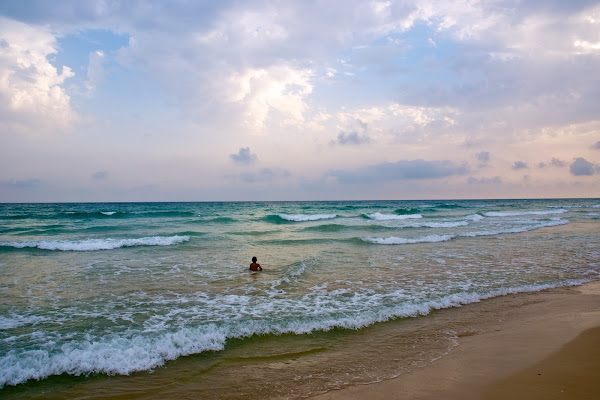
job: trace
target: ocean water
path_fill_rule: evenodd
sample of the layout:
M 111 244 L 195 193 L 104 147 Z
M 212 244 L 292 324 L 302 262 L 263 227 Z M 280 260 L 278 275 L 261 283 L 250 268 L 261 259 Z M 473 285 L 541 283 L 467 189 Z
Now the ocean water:
M 205 398 L 238 395 L 250 398 L 263 396 L 300 397 L 351 384 L 381 380 L 440 357 L 450 349 L 460 325 L 461 305 L 511 294 L 579 284 L 600 279 L 600 199 L 559 199 L 551 200 L 383 201 L 191 203 L 0 204 L 0 394 L 22 397 L 63 389 L 73 397 L 89 397 L 89 392 L 78 393 L 76 387 L 94 388 L 105 395 L 154 390 L 157 396 L 186 385 Z M 253 374 L 256 369 L 268 370 L 268 376 L 249 381 L 239 375 Z M 247 270 L 254 255 L 265 270 L 254 274 Z M 369 348 L 373 341 L 390 343 L 388 347 Z M 435 312 L 453 308 L 452 315 Z M 101 392 L 107 385 L 117 392 Z

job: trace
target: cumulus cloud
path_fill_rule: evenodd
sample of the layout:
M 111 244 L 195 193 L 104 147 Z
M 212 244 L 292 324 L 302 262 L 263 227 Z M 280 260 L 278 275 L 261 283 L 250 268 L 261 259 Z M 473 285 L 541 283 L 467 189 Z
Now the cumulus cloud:
M 528 166 L 525 162 L 521 161 L 515 161 L 512 167 L 513 170 L 517 170 L 526 169 L 528 168 Z
M 365 135 L 360 135 L 355 131 L 348 133 L 341 131 L 338 135 L 336 141 L 333 141 L 332 144 L 349 145 L 358 145 L 371 142 L 370 141 L 369 137 Z
M 588 176 L 592 175 L 599 170 L 599 166 L 593 164 L 582 157 L 577 157 L 574 162 L 570 166 L 570 171 L 572 175 L 577 176 Z
M 240 148 L 237 154 L 230 154 L 230 158 L 237 164 L 244 165 L 248 165 L 254 162 L 257 158 L 256 154 L 251 153 L 251 152 L 249 147 L 243 147 L 245 148 Z
M 41 126 L 43 131 L 58 129 L 69 129 L 77 117 L 71 106 L 71 101 L 63 86 L 66 80 L 75 75 L 68 66 L 63 66 L 60 72 L 48 61 L 48 56 L 57 53 L 55 36 L 46 28 L 36 27 L 2 17 L 0 17 L 0 123 L 3 131 L 13 131 L 30 133 L 39 131 Z
M 457 175 L 462 175 L 468 172 L 468 166 L 465 164 L 457 164 L 448 160 L 438 161 L 428 161 L 421 159 L 415 160 L 403 160 L 393 163 L 387 162 L 371 166 L 364 167 L 354 171 L 331 170 L 326 173 L 325 178 L 332 177 L 336 179 L 341 183 L 367 183 L 406 180 L 437 179 Z
M 348 133 L 344 131 L 340 131 L 336 139 L 336 140 L 330 142 L 331 145 L 339 144 L 340 145 L 359 145 L 369 143 L 370 139 L 367 133 L 368 128 L 368 124 L 364 122 L 357 118 L 356 124 L 360 126 L 363 134 L 360 134 L 355 130 Z
M 231 72 L 227 78 L 219 82 L 220 88 L 215 91 L 222 94 L 222 100 L 240 105 L 243 109 L 242 123 L 248 128 L 261 129 L 267 121 L 268 117 L 274 113 L 279 113 L 282 117 L 281 124 L 286 125 L 301 125 L 304 121 L 304 113 L 308 107 L 304 99 L 314 90 L 311 81 L 312 70 L 308 69 L 298 69 L 285 65 L 275 65 L 268 68 L 246 69 L 240 72 Z

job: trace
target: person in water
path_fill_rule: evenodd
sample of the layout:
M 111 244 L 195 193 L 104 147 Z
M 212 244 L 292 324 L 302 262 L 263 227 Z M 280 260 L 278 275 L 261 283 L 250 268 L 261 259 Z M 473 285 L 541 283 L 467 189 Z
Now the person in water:
M 261 265 L 257 263 L 257 257 L 252 257 L 252 262 L 250 265 L 249 269 L 252 271 L 262 271 L 262 269 Z

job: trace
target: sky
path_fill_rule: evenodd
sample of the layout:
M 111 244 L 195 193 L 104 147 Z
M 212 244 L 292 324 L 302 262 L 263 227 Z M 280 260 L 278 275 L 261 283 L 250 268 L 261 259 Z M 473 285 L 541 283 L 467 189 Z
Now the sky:
M 176 0 L 169 1 L 1 0 L 0 5 L 0 202 L 212 201 L 540 198 L 600 197 L 600 1 L 526 0 L 316 1 L 210 1 Z

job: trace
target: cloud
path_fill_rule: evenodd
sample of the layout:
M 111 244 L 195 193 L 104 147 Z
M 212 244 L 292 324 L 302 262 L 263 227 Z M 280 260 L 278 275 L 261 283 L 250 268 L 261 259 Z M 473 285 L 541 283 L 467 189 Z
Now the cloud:
M 553 157 L 550 162 L 549 165 L 553 166 L 554 167 L 562 168 L 562 167 L 566 166 L 566 163 L 563 161 L 557 158 Z M 544 168 L 548 166 L 548 164 L 544 162 L 540 162 L 538 165 L 538 168 Z
M 41 184 L 41 180 L 33 178 L 29 179 L 23 180 L 16 180 L 12 179 L 8 181 L 0 182 L 0 187 L 3 187 L 7 189 L 32 189 L 37 187 Z
M 216 94 L 221 95 L 220 100 L 226 103 L 233 103 L 242 107 L 242 124 L 248 128 L 259 129 L 265 126 L 269 116 L 277 112 L 282 116 L 282 125 L 301 125 L 304 121 L 304 113 L 308 107 L 304 99 L 314 90 L 311 81 L 312 71 L 308 69 L 300 69 L 287 65 L 274 65 L 267 68 L 248 68 L 238 72 L 230 71 L 227 76 L 217 82 L 213 82 Z
M 92 175 L 92 179 L 97 180 L 103 180 L 107 178 L 108 176 L 108 172 L 106 171 L 98 171 L 93 174 Z
M 578 157 L 570 166 L 570 171 L 572 175 L 577 176 L 588 176 L 592 175 L 599 170 L 599 167 L 588 161 L 582 157 Z
M 428 161 L 420 159 L 416 160 L 403 160 L 393 163 L 387 162 L 371 166 L 364 167 L 354 171 L 333 170 L 329 171 L 325 174 L 326 178 L 332 177 L 336 179 L 341 183 L 364 183 L 381 182 L 405 180 L 435 179 L 447 177 L 455 175 L 462 175 L 468 172 L 468 166 L 465 164 L 458 165 L 448 160 L 438 161 Z
M 600 149 L 600 141 L 597 142 L 591 147 L 595 149 Z
M 105 76 L 104 65 L 103 65 L 106 61 L 104 52 L 100 50 L 97 50 L 90 53 L 88 57 L 89 61 L 87 71 L 88 80 L 84 84 L 89 93 L 90 93 L 96 90 L 97 86 L 105 80 Z
M 60 73 L 48 60 L 49 56 L 57 53 L 56 39 L 49 29 L 29 25 L 2 17 L 0 17 L 0 126 L 3 131 L 15 131 L 29 133 L 59 129 L 62 130 L 69 129 L 78 118 L 71 106 L 71 100 L 63 86 L 66 80 L 75 75 L 68 66 L 63 66 Z
M 467 181 L 468 184 L 498 184 L 502 183 L 502 181 L 500 177 L 496 176 L 492 178 L 479 178 L 469 177 Z
M 341 131 L 338 135 L 336 140 L 331 142 L 330 144 L 349 145 L 359 145 L 370 142 L 370 138 L 365 135 L 360 135 L 355 131 L 348 133 Z
M 522 161 L 515 161 L 512 167 L 513 170 L 516 170 L 527 169 L 528 167 L 526 163 Z
M 479 153 L 476 156 L 479 161 L 485 164 L 489 162 L 490 160 L 490 153 L 487 151 L 483 151 Z
M 248 165 L 254 162 L 257 158 L 256 154 L 252 154 L 249 147 L 244 147 L 246 148 L 240 148 L 237 154 L 230 154 L 230 158 L 237 164 L 244 165 Z

